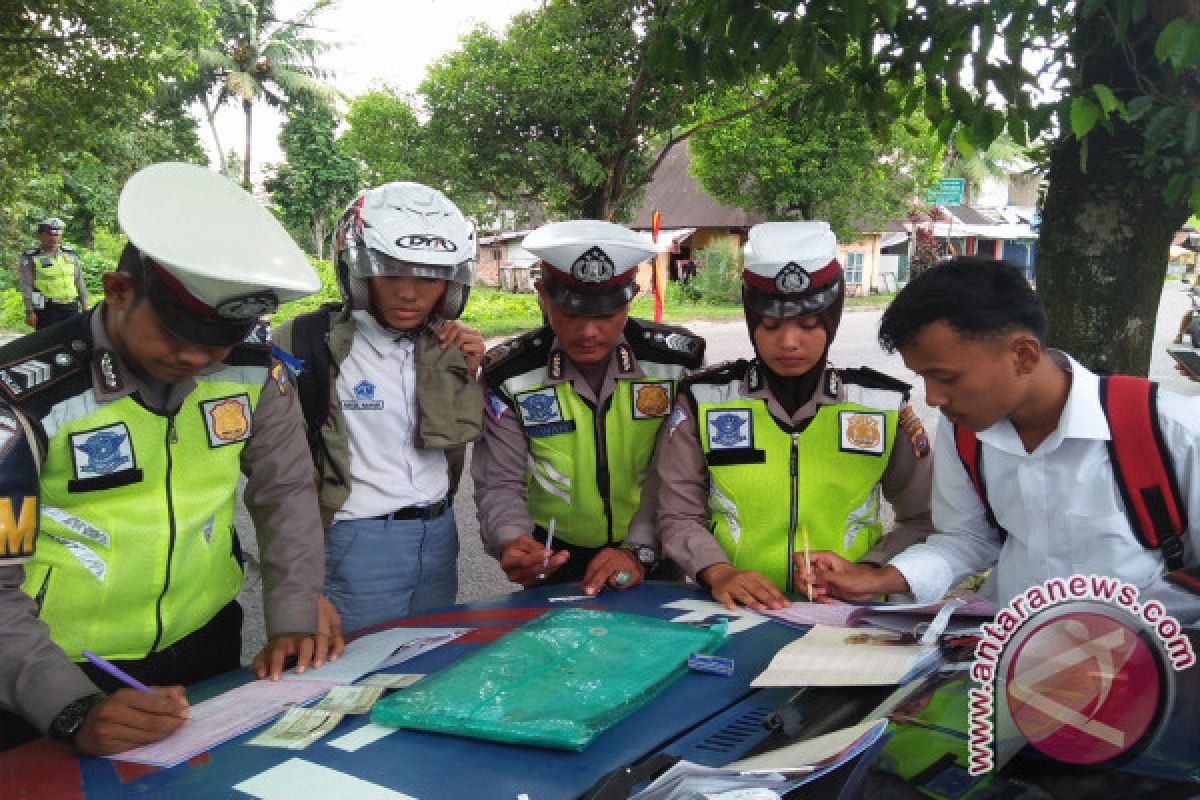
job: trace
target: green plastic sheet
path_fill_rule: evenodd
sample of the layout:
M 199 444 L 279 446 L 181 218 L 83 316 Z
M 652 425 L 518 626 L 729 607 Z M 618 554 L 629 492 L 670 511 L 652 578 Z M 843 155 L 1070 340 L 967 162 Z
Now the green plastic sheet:
M 723 627 L 708 628 L 669 622 L 636 615 L 577 609 L 552 610 L 453 665 L 375 704 L 371 717 L 378 724 L 561 749 L 581 750 L 598 735 L 642 706 L 687 671 L 686 661 L 692 652 L 714 652 L 726 639 Z

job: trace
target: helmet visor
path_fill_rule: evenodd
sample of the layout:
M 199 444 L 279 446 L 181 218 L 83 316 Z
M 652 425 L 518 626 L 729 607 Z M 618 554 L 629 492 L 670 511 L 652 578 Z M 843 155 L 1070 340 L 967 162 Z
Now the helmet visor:
M 440 279 L 471 286 L 474 278 L 474 261 L 469 259 L 453 265 L 432 265 L 400 260 L 363 245 L 345 247 L 340 254 L 351 277 L 359 278 L 407 276 Z

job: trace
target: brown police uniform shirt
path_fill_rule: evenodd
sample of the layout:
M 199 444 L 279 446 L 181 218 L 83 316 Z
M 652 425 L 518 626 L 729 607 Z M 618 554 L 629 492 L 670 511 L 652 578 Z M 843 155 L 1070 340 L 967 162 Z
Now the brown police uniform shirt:
M 312 633 L 317 631 L 317 598 L 324 585 L 324 538 L 317 505 L 312 464 L 304 434 L 301 410 L 290 384 L 268 376 L 252 418 L 252 433 L 240 454 L 241 466 L 247 479 L 243 498 L 255 525 L 260 553 L 267 632 L 269 636 L 287 633 Z M 24 567 L 0 565 L 0 707 L 15 710 L 44 732 L 56 714 L 71 701 L 99 691 L 50 639 L 49 629 L 38 617 L 34 601 L 19 588 L 24 576 Z M 94 352 L 113 351 L 113 370 L 120 388 L 106 388 L 98 357 L 91 360 L 93 391 L 101 404 L 137 392 L 147 406 L 157 411 L 177 407 L 196 385 L 192 378 L 170 386 L 141 378 L 117 357 L 103 324 L 104 303 L 99 304 L 90 321 Z
M 650 474 L 657 482 L 657 530 L 665 556 L 675 562 L 691 577 L 712 565 L 729 561 L 722 547 L 709 530 L 709 475 L 693 415 L 689 413 L 671 430 L 672 419 L 661 427 Z M 877 565 L 885 563 L 894 555 L 911 545 L 924 540 L 933 530 L 930 512 L 932 465 L 928 442 L 917 437 L 925 432 L 914 412 L 906 425 L 899 426 L 895 445 L 881 480 L 884 495 L 894 508 L 896 519 L 894 528 L 859 560 Z M 814 417 L 819 406 L 845 402 L 846 392 L 841 380 L 830 380 L 831 369 L 827 371 L 811 399 L 788 416 L 765 382 L 758 390 L 742 389 L 746 397 L 765 399 L 771 415 L 793 427 Z
M 525 480 L 529 454 L 528 443 L 517 414 L 509 412 L 497 419 L 490 413 L 484 413 L 484 438 L 474 446 L 471 466 L 480 531 L 487 551 L 498 559 L 507 544 L 525 534 L 533 535 L 534 523 L 526 508 L 527 494 Z M 547 378 L 547 386 L 569 381 L 576 393 L 600 409 L 614 392 L 617 378 L 637 379 L 646 376 L 632 350 L 627 347 L 631 360 L 630 369 L 622 370 L 616 355 L 616 347 L 629 344 L 622 335 L 613 348 L 598 396 L 582 372 L 563 352 L 563 373 L 560 379 Z M 631 521 L 626 541 L 658 548 L 654 532 L 653 513 L 657 483 L 649 473 L 643 485 L 639 509 Z M 560 350 L 556 339 L 552 344 L 550 359 Z

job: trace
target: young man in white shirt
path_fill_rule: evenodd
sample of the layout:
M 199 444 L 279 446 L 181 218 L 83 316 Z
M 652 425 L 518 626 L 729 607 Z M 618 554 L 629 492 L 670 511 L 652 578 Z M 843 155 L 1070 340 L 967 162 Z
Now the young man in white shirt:
M 964 576 L 994 566 L 982 593 L 1002 605 L 1027 588 L 1052 577 L 1094 574 L 1119 578 L 1138 587 L 1143 598 L 1156 599 L 1181 620 L 1200 618 L 1200 598 L 1163 579 L 1168 568 L 1163 550 L 1145 546 L 1133 532 L 1110 453 L 1111 429 L 1100 399 L 1100 379 L 1069 356 L 1044 346 L 1045 313 L 1023 275 L 1003 262 L 963 257 L 938 265 L 909 283 L 884 314 L 879 341 L 887 350 L 899 350 L 907 366 L 924 379 L 927 403 L 942 410 L 935 442 L 932 512 L 936 533 L 880 567 L 848 562 L 829 552 L 812 555 L 815 595 L 855 599 L 911 591 L 919 601 L 936 600 Z M 1183 508 L 1193 510 L 1174 545 L 1173 560 L 1194 567 L 1200 550 L 1200 400 L 1160 390 L 1148 413 L 1157 417 L 1166 471 L 1174 471 L 1174 487 Z M 980 496 L 956 448 L 955 425 L 974 434 L 979 444 Z

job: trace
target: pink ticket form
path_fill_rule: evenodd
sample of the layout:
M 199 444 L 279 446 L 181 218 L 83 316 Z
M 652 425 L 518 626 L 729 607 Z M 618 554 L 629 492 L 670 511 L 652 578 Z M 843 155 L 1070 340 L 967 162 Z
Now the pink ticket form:
M 188 720 L 183 727 L 162 741 L 110 756 L 114 760 L 126 761 L 162 767 L 175 766 L 228 740 L 267 723 L 291 707 L 309 702 L 325 694 L 335 683 L 312 681 L 280 681 L 256 680 L 190 707 Z

